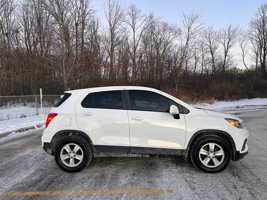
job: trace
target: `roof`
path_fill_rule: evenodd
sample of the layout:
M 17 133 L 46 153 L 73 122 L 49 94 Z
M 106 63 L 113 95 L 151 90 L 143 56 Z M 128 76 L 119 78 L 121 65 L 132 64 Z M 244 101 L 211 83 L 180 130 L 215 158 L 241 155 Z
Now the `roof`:
M 76 92 L 83 91 L 83 92 L 88 90 L 89 91 L 101 91 L 116 90 L 120 90 L 129 89 L 133 90 L 134 89 L 141 90 L 158 91 L 158 90 L 153 88 L 141 86 L 106 86 L 102 87 L 97 87 L 87 88 L 72 90 L 67 91 L 70 92 Z

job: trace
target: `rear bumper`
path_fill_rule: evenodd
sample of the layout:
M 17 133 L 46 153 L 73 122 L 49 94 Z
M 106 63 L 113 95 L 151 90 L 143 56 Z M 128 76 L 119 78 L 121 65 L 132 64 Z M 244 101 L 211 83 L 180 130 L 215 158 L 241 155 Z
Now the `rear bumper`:
M 248 151 L 241 153 L 238 151 L 236 151 L 235 154 L 235 156 L 233 160 L 236 161 L 237 161 L 245 157 L 248 153 Z
M 48 154 L 53 155 L 52 148 L 52 147 L 51 143 L 48 143 L 44 142 L 43 145 L 44 152 L 45 150 Z

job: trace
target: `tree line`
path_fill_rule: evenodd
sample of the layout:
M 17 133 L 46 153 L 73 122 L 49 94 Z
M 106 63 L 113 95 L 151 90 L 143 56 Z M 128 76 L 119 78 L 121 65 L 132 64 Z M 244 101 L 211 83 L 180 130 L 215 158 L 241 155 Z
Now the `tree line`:
M 263 80 L 260 84 L 266 84 L 267 28 L 267 3 L 260 6 L 248 25 L 247 31 L 230 24 L 217 31 L 212 25 L 206 25 L 201 22 L 200 16 L 197 12 L 181 14 L 181 19 L 177 19 L 177 24 L 171 24 L 158 18 L 152 14 L 147 14 L 134 5 L 124 9 L 118 0 L 107 0 L 105 7 L 105 22 L 101 21 L 96 15 L 91 1 L 87 0 L 0 0 L 0 95 L 38 94 L 39 88 L 43 88 L 45 93 L 54 94 L 62 93 L 63 90 L 106 85 L 144 85 L 159 88 L 171 89 L 177 96 L 184 88 L 204 90 L 208 80 L 212 81 L 217 80 L 218 85 L 226 80 L 234 80 L 246 82 L 248 80 Z M 237 62 L 236 56 L 242 57 L 242 63 Z M 244 68 L 240 69 L 238 65 Z

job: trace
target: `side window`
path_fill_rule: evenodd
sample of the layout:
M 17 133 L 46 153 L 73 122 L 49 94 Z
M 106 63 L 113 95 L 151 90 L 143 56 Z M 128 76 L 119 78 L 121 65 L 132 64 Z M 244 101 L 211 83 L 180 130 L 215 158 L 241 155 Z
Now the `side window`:
M 92 93 L 88 94 L 83 100 L 81 104 L 83 106 L 81 107 L 88 108 L 93 108 L 94 106 L 94 93 Z
M 64 93 L 64 95 L 55 103 L 54 107 L 58 107 L 66 101 L 71 95 L 71 93 Z
M 81 105 L 86 108 L 94 108 L 113 109 L 122 109 L 122 102 L 121 91 L 108 91 L 106 92 L 97 92 L 88 94 L 82 102 Z
M 129 93 L 130 101 L 132 109 L 135 110 L 151 111 L 160 112 L 168 112 L 170 105 L 178 105 L 175 102 L 159 94 L 152 92 L 148 91 L 136 90 L 130 90 Z

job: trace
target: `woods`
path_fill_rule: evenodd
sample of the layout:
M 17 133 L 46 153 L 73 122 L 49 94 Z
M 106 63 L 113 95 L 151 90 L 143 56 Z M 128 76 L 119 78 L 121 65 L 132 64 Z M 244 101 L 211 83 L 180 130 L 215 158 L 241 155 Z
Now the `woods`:
M 107 0 L 105 6 L 105 19 L 98 19 L 90 0 L 24 0 L 20 1 L 10 0 L 0 0 L 0 95 L 12 95 L 37 94 L 41 87 L 46 94 L 59 94 L 68 89 L 108 85 L 141 85 L 154 87 L 165 90 L 178 96 L 186 96 L 190 99 L 211 97 L 220 98 L 249 98 L 257 96 L 267 96 L 266 58 L 267 54 L 267 4 L 263 4 L 255 14 L 248 25 L 248 29 L 244 30 L 229 23 L 227 27 L 217 30 L 211 25 L 202 24 L 199 13 L 181 13 L 181 19 L 177 18 L 177 24 L 173 24 L 163 21 L 152 14 L 143 13 L 140 9 L 133 5 L 124 9 L 118 0 Z

